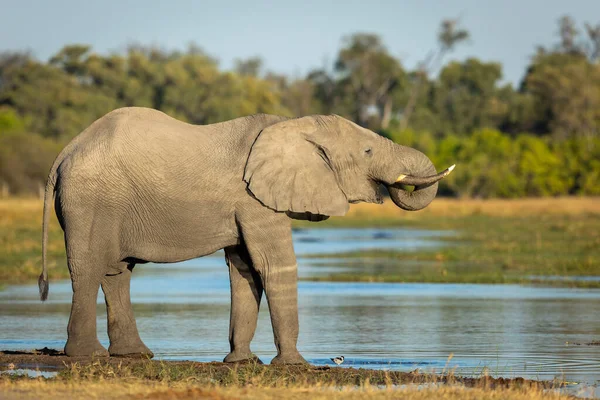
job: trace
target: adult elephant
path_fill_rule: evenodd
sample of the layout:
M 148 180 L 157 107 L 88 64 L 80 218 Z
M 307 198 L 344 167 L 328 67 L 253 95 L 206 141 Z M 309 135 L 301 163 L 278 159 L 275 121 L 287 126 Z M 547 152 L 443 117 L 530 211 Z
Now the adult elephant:
M 191 259 L 225 249 L 231 284 L 230 352 L 224 361 L 236 362 L 252 358 L 250 343 L 254 335 L 263 290 L 268 300 L 277 354 L 272 363 L 305 363 L 296 347 L 298 332 L 297 295 L 297 265 L 292 243 L 291 218 L 317 220 L 346 214 L 349 203 L 364 202 L 382 203 L 379 184 L 386 185 L 393 201 L 404 210 L 418 210 L 429 204 L 436 195 L 438 180 L 449 173 L 450 169 L 438 174 L 428 158 L 416 150 L 398 145 L 339 116 L 311 116 L 293 119 L 270 115 L 256 115 L 207 126 L 196 126 L 178 121 L 161 112 L 145 108 L 122 108 L 105 115 L 71 141 L 58 156 L 51 169 L 45 193 L 43 232 L 43 271 L 39 279 L 41 299 L 47 299 L 48 281 L 46 266 L 47 231 L 50 199 L 55 195 L 55 210 L 64 233 L 68 266 L 72 280 L 73 296 L 65 351 L 68 356 L 152 354 L 139 337 L 130 301 L 130 279 L 134 265 L 147 262 L 168 263 Z M 105 295 L 110 345 L 108 351 L 98 342 L 96 327 L 96 300 L 100 285 Z M 415 185 L 415 191 L 403 191 L 403 185 Z

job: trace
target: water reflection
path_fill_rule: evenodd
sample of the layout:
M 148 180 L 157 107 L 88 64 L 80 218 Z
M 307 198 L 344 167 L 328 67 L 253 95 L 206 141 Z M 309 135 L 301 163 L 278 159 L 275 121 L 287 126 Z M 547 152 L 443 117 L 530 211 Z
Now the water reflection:
M 480 374 L 486 366 L 493 375 L 513 376 L 546 379 L 564 375 L 567 380 L 594 383 L 600 378 L 600 347 L 567 345 L 566 342 L 586 343 L 600 338 L 600 290 L 548 288 L 505 285 L 400 284 L 300 282 L 300 328 L 299 349 L 314 364 L 330 364 L 329 356 L 346 355 L 345 365 L 404 370 L 456 368 L 459 374 Z M 132 284 L 134 308 L 142 338 L 158 357 L 165 359 L 186 359 L 202 361 L 221 360 L 228 351 L 229 287 L 226 268 L 221 253 L 213 256 L 172 265 L 146 265 L 136 268 Z M 56 282 L 51 285 L 49 302 L 39 303 L 36 285 L 11 286 L 0 293 L 0 349 L 62 348 L 66 335 L 71 293 L 70 282 Z M 439 232 L 391 230 L 303 230 L 295 233 L 301 275 L 311 274 L 324 268 L 336 268 L 335 263 L 325 267 L 312 266 L 302 254 L 363 248 L 403 248 L 407 250 L 439 245 Z M 259 318 L 259 325 L 252 349 L 266 362 L 275 355 L 267 307 L 264 301 Z M 101 342 L 107 346 L 105 307 L 100 296 L 98 326 Z

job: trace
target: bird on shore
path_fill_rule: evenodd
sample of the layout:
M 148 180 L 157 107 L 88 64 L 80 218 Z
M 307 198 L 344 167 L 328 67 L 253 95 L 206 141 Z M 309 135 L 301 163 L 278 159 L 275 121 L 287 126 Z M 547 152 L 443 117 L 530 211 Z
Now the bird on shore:
M 341 365 L 344 361 L 344 356 L 340 356 L 332 358 L 331 357 L 331 361 L 332 361 L 337 365 Z

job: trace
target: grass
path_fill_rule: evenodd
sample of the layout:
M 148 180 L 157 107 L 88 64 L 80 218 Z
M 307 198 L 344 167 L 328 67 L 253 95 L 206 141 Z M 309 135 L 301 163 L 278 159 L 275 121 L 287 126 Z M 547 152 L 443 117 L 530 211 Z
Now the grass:
M 382 399 L 396 398 L 417 399 L 439 398 L 444 399 L 509 399 L 568 398 L 551 389 L 563 386 L 560 382 L 543 382 L 527 381 L 519 378 L 514 380 L 496 379 L 485 376 L 478 378 L 460 378 L 447 371 L 441 375 L 397 372 L 299 366 L 266 366 L 253 363 L 233 366 L 217 363 L 139 361 L 125 360 L 120 363 L 97 361 L 85 364 L 73 363 L 66 365 L 56 378 L 47 379 L 1 374 L 0 379 L 0 398 L 55 398 L 174 399 L 202 398 L 217 399 L 244 398 L 264 399 L 287 398 L 314 398 L 318 399 L 357 398 Z
M 413 213 L 401 211 L 389 201 L 383 205 L 363 204 L 352 205 L 348 216 L 317 223 L 295 221 L 295 227 L 385 227 L 398 226 L 453 231 L 458 234 L 443 239 L 449 246 L 428 251 L 406 252 L 376 250 L 332 255 L 328 257 L 344 258 L 349 271 L 313 279 L 336 281 L 436 282 L 483 283 L 537 283 L 529 278 L 533 275 L 573 276 L 600 275 L 600 198 L 549 198 L 516 200 L 469 200 L 437 199 L 426 209 Z M 0 204 L 0 282 L 7 284 L 36 281 L 41 269 L 41 234 L 42 202 L 36 199 L 1 199 Z M 62 232 L 53 214 L 49 232 L 49 275 L 51 279 L 68 278 Z M 582 281 L 552 281 L 543 284 L 598 287 L 600 282 Z
M 536 389 L 506 389 L 492 390 L 479 388 L 475 389 L 460 387 L 421 387 L 411 386 L 400 388 L 379 388 L 371 385 L 355 388 L 343 388 L 324 386 L 260 387 L 250 386 L 206 386 L 188 382 L 173 384 L 162 382 L 149 382 L 139 380 L 125 381 L 96 381 L 92 382 L 80 381 L 72 382 L 56 380 L 51 382 L 40 380 L 10 380 L 0 378 L 0 397 L 8 399 L 54 399 L 58 398 L 79 399 L 209 399 L 217 400 L 234 399 L 315 399 L 319 400 L 352 399 L 390 399 L 423 400 L 435 399 L 452 400 L 476 400 L 480 399 L 503 400 L 573 399 L 568 395 Z
M 0 199 L 0 283 L 5 284 L 11 284 L 35 281 L 41 272 L 41 259 L 42 217 L 43 201 L 35 199 L 28 199 L 11 198 L 7 199 Z M 49 231 L 48 262 L 49 276 L 53 279 L 68 278 L 69 274 L 66 265 L 66 258 L 62 231 L 52 209 L 52 218 Z
M 600 282 L 567 279 L 547 281 L 532 276 L 550 276 L 571 277 L 600 275 L 600 199 L 580 198 L 560 198 L 556 199 L 500 200 L 479 201 L 435 200 L 431 206 L 419 213 L 408 213 L 397 210 L 390 202 L 377 209 L 372 205 L 361 205 L 352 209 L 346 226 L 377 226 L 382 227 L 399 226 L 452 231 L 457 234 L 440 238 L 447 246 L 426 250 L 410 251 L 376 250 L 358 251 L 340 254 L 314 255 L 313 258 L 331 258 L 342 259 L 335 264 L 345 266 L 342 272 L 311 278 L 315 280 L 338 281 L 479 283 L 541 283 L 548 285 L 587 287 L 600 287 Z M 333 219 L 328 226 L 341 226 L 342 219 Z

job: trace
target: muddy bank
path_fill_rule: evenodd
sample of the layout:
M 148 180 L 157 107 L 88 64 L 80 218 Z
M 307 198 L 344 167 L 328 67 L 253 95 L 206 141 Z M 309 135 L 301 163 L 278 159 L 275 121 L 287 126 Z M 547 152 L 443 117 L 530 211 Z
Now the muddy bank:
M 475 378 L 454 376 L 451 372 L 439 374 L 424 373 L 418 370 L 411 372 L 389 371 L 321 366 L 272 366 L 253 363 L 228 364 L 217 362 L 206 363 L 189 361 L 166 361 L 135 358 L 105 357 L 100 358 L 84 357 L 68 357 L 61 351 L 45 348 L 40 350 L 28 351 L 0 351 L 0 371 L 20 369 L 36 369 L 42 371 L 59 371 L 59 379 L 93 378 L 98 377 L 114 379 L 135 377 L 142 379 L 175 381 L 192 379 L 217 384 L 253 384 L 257 383 L 276 386 L 291 384 L 301 384 L 362 385 L 366 383 L 373 385 L 400 385 L 414 383 L 447 383 L 462 384 L 468 387 L 491 388 L 532 387 L 544 389 L 564 386 L 562 381 L 536 381 L 519 378 L 496 378 L 485 376 Z

